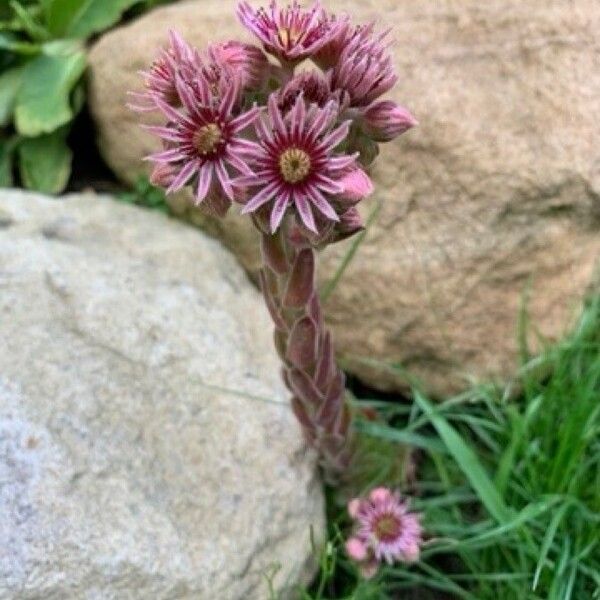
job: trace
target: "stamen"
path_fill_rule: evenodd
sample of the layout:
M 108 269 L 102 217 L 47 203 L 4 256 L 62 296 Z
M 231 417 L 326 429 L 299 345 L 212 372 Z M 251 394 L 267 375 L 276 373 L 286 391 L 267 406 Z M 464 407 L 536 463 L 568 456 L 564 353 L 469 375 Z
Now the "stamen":
M 211 154 L 215 152 L 218 146 L 223 140 L 222 131 L 216 123 L 212 123 L 201 127 L 195 132 L 192 142 L 197 151 L 202 155 Z
M 283 178 L 286 182 L 294 184 L 303 181 L 309 175 L 311 168 L 311 161 L 309 156 L 303 149 L 293 147 L 286 150 L 280 155 L 279 162 L 280 171 Z

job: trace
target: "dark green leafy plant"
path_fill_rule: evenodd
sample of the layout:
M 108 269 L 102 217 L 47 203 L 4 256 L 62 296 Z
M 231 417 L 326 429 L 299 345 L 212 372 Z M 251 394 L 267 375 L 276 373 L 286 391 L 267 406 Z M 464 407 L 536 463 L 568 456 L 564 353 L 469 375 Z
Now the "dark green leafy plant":
M 69 179 L 72 153 L 66 142 L 71 123 L 85 102 L 85 90 L 82 79 L 87 64 L 85 40 L 115 24 L 135 4 L 142 10 L 157 5 L 157 1 L 123 0 L 10 0 L 0 5 L 0 187 L 13 186 L 16 164 L 20 182 L 24 187 L 50 193 L 58 193 L 64 189 Z

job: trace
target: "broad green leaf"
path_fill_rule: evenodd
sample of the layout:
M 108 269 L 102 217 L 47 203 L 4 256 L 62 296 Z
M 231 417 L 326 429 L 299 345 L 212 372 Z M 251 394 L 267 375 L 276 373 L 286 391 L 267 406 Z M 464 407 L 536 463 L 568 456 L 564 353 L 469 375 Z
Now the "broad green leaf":
M 23 82 L 18 94 L 15 109 L 15 124 L 18 132 L 26 136 L 32 137 L 51 132 L 70 121 L 74 115 L 70 102 L 71 91 L 81 76 L 86 66 L 86 61 L 84 52 L 79 52 L 69 56 L 54 56 L 40 55 L 25 66 L 23 74 Z
M 55 194 L 64 190 L 68 181 L 70 173 L 72 154 L 66 143 L 64 130 L 59 130 L 47 135 L 43 135 L 35 138 L 24 139 L 19 146 L 18 150 L 19 158 L 19 166 L 22 183 L 26 188 L 37 190 L 49 194 Z
M 46 0 L 45 4 L 46 24 L 48 28 L 55 37 L 67 37 L 84 38 L 110 27 L 118 21 L 124 11 L 141 0 Z
M 22 68 L 14 68 L 5 72 L 0 75 L 0 127 L 4 127 L 8 125 L 12 119 L 12 115 L 18 91 L 21 84 L 22 74 Z
M 450 453 L 478 495 L 482 503 L 499 524 L 505 524 L 509 521 L 511 514 L 509 509 L 505 504 L 497 489 L 473 450 L 447 420 L 419 393 L 415 391 L 414 400 L 428 417 Z

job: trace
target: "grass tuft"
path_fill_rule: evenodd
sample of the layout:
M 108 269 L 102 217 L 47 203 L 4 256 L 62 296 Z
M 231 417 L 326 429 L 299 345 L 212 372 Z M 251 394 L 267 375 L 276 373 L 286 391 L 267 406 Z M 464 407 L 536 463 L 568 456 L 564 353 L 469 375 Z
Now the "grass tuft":
M 412 407 L 392 403 L 369 401 L 384 418 L 382 423 L 358 422 L 360 435 L 418 449 L 421 457 L 413 507 L 424 514 L 424 524 L 430 536 L 418 565 L 385 567 L 373 581 L 361 581 L 344 555 L 342 533 L 348 525 L 344 511 L 331 498 L 327 570 L 322 570 L 317 586 L 303 592 L 303 600 L 352 600 L 412 598 L 460 598 L 475 600 L 600 600 L 600 296 L 589 301 L 572 335 L 533 359 L 523 350 L 523 364 L 518 376 L 522 396 L 511 400 L 509 394 L 491 386 L 481 386 L 436 405 L 416 390 Z

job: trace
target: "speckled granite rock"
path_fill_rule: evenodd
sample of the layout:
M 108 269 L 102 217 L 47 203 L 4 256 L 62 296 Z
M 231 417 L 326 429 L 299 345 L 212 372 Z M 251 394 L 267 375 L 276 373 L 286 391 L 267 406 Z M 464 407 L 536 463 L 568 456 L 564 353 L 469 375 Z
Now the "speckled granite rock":
M 264 574 L 281 565 L 274 581 L 280 591 L 311 576 L 310 527 L 319 535 L 323 527 L 323 500 L 313 458 L 303 444 L 278 376 L 278 362 L 271 344 L 271 325 L 258 294 L 228 252 L 198 231 L 162 216 L 92 195 L 50 199 L 37 195 L 0 189 L 0 583 L 0 598 L 26 600 L 136 599 L 169 600 L 197 599 L 263 600 L 269 596 Z
M 600 249 L 600 160 L 598 151 L 600 102 L 600 6 L 596 0 L 535 0 L 525 3 L 520 0 L 420 0 L 330 0 L 323 3 L 328 9 L 349 11 L 359 22 L 376 18 L 394 27 L 395 59 L 400 77 L 396 98 L 410 108 L 422 125 L 384 148 L 373 174 L 381 211 L 326 309 L 347 367 L 378 388 L 397 389 L 405 384 L 400 374 L 380 370 L 357 359 L 362 356 L 401 364 L 420 377 L 428 391 L 441 395 L 463 388 L 468 378 L 508 377 L 515 368 L 517 353 L 517 319 L 524 291 L 530 285 L 529 317 L 549 340 L 561 335 L 589 283 Z M 148 64 L 172 27 L 200 47 L 211 40 L 243 35 L 234 17 L 235 0 L 204 0 L 165 7 L 103 37 L 91 52 L 90 100 L 104 157 L 119 176 L 130 181 L 142 168 L 141 157 L 157 143 L 138 128 L 138 116 L 125 110 L 125 91 L 141 85 L 137 71 Z M 246 221 L 233 216 L 224 223 L 203 223 L 229 246 L 248 269 L 256 268 L 256 240 Z M 322 264 L 322 280 L 331 278 L 348 244 L 329 251 Z M 186 202 L 180 198 L 173 203 L 182 212 Z

